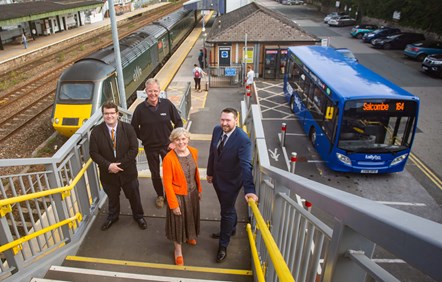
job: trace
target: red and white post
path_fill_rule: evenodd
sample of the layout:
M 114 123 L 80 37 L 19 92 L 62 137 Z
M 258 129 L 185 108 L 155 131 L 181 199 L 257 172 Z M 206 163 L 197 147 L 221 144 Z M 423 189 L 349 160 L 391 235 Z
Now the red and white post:
M 286 123 L 282 123 L 281 130 L 281 146 L 284 147 L 285 147 L 286 133 L 287 128 L 287 124 Z
M 290 172 L 294 174 L 295 174 L 295 170 L 297 159 L 297 154 L 296 152 L 292 152 L 291 154 L 290 163 Z

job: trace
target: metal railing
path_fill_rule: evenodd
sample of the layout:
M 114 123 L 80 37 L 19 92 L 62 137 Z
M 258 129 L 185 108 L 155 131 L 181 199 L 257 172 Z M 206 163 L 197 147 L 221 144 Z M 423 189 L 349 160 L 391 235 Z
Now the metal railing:
M 208 75 L 209 88 L 216 87 L 214 88 L 225 87 L 239 87 L 243 85 L 243 67 L 240 63 L 236 65 L 226 66 L 211 66 L 205 70 Z
M 27 277 L 27 273 L 37 273 L 47 269 L 50 264 L 60 264 L 68 253 L 75 253 L 92 222 L 98 210 L 98 206 L 105 195 L 99 185 L 98 172 L 95 166 L 91 166 L 91 161 L 89 155 L 89 132 L 95 123 L 100 120 L 102 114 L 98 111 L 82 128 L 77 131 L 52 158 L 16 159 L 0 160 L 0 167 L 13 167 L 27 172 L 0 176 L 0 191 L 1 195 L 0 206 L 0 240 L 3 257 L 0 267 L 0 279 L 5 279 L 9 277 L 13 280 L 20 281 L 15 275 L 22 277 Z
M 442 260 L 442 225 L 315 182 L 271 166 L 268 157 L 260 110 L 257 105 L 247 105 L 242 101 L 242 118 L 252 140 L 253 152 L 254 179 L 260 200 L 259 213 L 262 217 L 257 224 L 258 212 L 254 210 L 248 233 L 253 231 L 255 272 L 260 271 L 265 281 L 286 281 L 278 276 L 287 272 L 279 269 L 282 260 L 271 260 L 278 251 L 269 242 L 269 237 L 261 226 L 266 225 L 294 281 L 366 281 L 367 276 L 379 281 L 398 281 L 371 259 L 376 244 L 437 281 L 442 281 L 442 270 L 439 265 Z M 105 196 L 99 184 L 98 172 L 95 165 L 89 166 L 89 136 L 93 126 L 101 120 L 101 113 L 97 111 L 64 145 L 52 158 L 18 159 L 0 160 L 0 167 L 16 166 L 29 168 L 28 172 L 0 176 L 1 207 L 0 228 L 0 240 L 3 257 L 0 266 L 0 280 L 17 281 L 28 281 L 31 276 L 43 277 L 50 265 L 60 265 L 66 256 L 75 254 L 96 216 Z M 294 200 L 298 196 L 308 199 L 321 214 L 328 215 L 328 225 L 307 211 Z M 65 192 L 52 194 L 51 189 L 72 186 L 70 194 Z M 130 112 L 120 109 L 125 120 L 130 119 Z M 38 199 L 30 195 L 43 192 Z
M 253 154 L 254 180 L 260 200 L 259 207 L 260 212 L 268 226 L 275 241 L 296 281 L 337 281 L 341 282 L 366 281 L 367 277 L 379 281 L 400 281 L 371 259 L 376 247 L 379 246 L 405 263 L 438 281 L 442 281 L 442 270 L 439 265 L 442 260 L 442 225 L 438 223 L 374 202 L 310 180 L 283 170 L 271 166 L 269 161 L 259 106 L 251 103 L 245 103 L 246 98 L 241 104 L 242 121 L 250 135 L 254 149 Z M 261 264 L 266 266 L 265 281 L 282 281 L 276 274 L 276 266 L 272 262 L 267 248 L 261 235 L 257 234 L 256 242 L 257 250 L 261 260 Z M 296 201 L 299 197 L 307 199 L 313 204 L 315 210 L 330 217 L 321 221 Z M 256 222 L 252 217 L 252 223 Z M 257 93 L 252 93 L 252 97 Z M 330 224 L 325 224 L 325 220 Z

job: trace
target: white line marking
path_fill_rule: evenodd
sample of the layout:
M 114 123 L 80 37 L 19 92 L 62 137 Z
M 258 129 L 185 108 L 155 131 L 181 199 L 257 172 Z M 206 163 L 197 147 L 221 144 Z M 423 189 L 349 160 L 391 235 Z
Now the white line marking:
M 406 263 L 406 262 L 400 259 L 372 259 L 373 262 L 378 263 Z
M 375 201 L 378 203 L 388 205 L 392 205 L 409 206 L 427 206 L 427 205 L 423 203 L 419 203 L 403 202 L 397 202 L 381 201 Z

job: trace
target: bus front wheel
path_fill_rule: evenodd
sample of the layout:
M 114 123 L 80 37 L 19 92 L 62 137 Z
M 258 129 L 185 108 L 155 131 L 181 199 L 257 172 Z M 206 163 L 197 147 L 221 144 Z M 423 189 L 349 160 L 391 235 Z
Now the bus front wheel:
M 316 131 L 314 127 L 313 126 L 310 130 L 309 134 L 309 138 L 314 148 L 315 146 L 316 148 L 316 137 L 317 139 Z
M 294 111 L 294 98 L 293 94 L 290 98 L 290 104 L 289 102 L 290 109 L 293 113 Z

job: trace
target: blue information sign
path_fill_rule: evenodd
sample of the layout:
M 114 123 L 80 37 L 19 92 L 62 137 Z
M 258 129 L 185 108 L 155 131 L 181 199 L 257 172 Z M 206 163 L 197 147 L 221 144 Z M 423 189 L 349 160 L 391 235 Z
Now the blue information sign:
M 228 51 L 221 51 L 221 58 L 228 58 Z
M 236 76 L 236 68 L 225 68 L 225 76 Z

